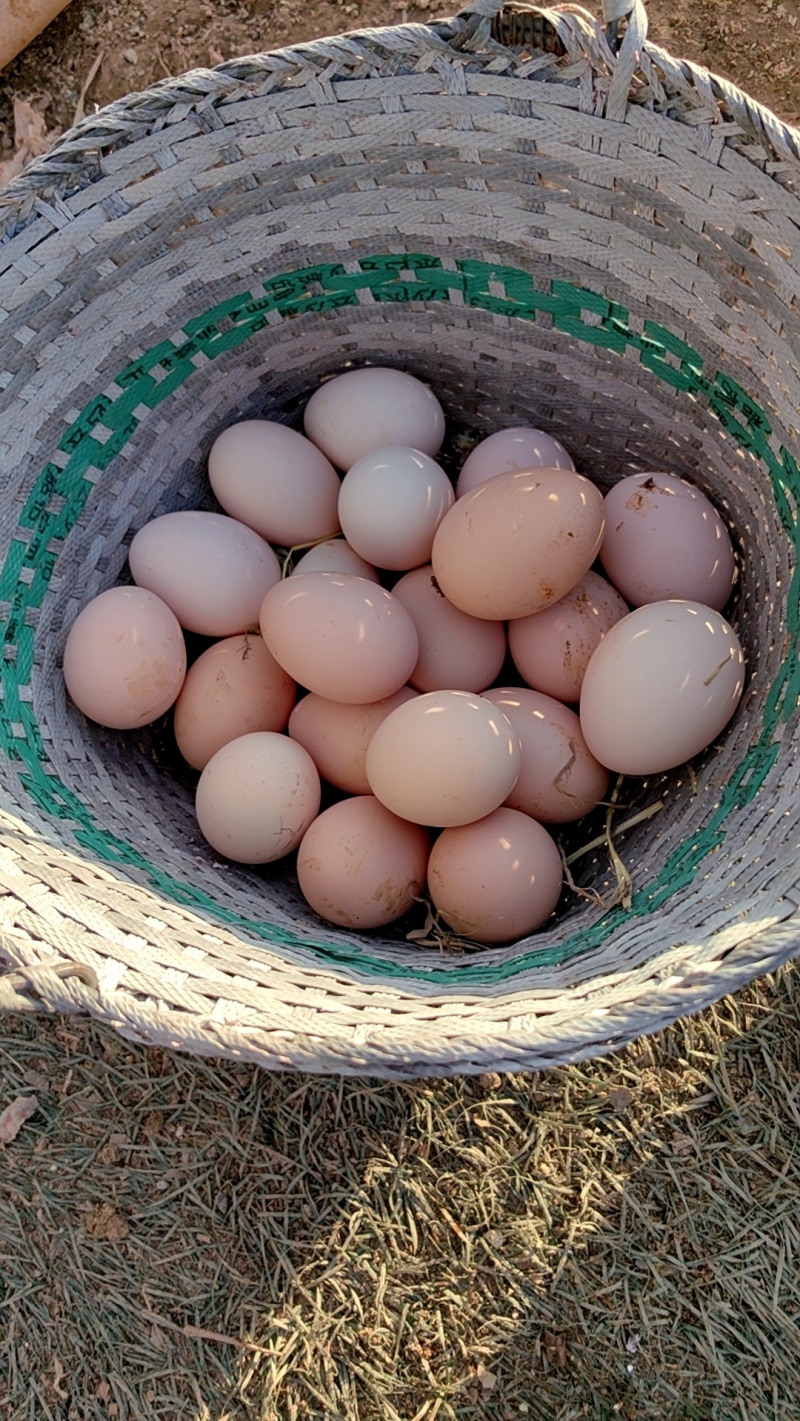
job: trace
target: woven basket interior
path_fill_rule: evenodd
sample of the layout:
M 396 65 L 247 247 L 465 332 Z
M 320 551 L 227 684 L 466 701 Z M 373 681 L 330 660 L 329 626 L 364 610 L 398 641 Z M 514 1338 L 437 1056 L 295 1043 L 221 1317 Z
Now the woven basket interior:
M 786 277 L 796 232 L 782 208 L 795 201 L 735 149 L 710 162 L 705 132 L 650 113 L 605 135 L 602 123 L 576 111 L 574 86 L 477 77 L 470 93 L 456 92 L 445 64 L 439 72 L 339 84 L 334 109 L 300 86 L 226 99 L 207 126 L 185 114 L 105 158 L 101 173 L 50 209 L 25 217 L 5 246 L 3 380 L 2 612 L 6 617 L 3 807 L 32 863 L 71 862 L 76 893 L 127 884 L 127 931 L 142 938 L 175 907 L 242 944 L 359 980 L 435 982 L 443 994 L 533 983 L 566 985 L 624 967 L 634 972 L 662 953 L 752 931 L 777 914 L 794 867 L 797 673 L 798 318 Z M 91 726 L 65 697 L 60 665 L 66 633 L 87 599 L 126 576 L 126 548 L 144 521 L 174 508 L 214 507 L 206 482 L 206 453 L 221 427 L 256 414 L 301 425 L 303 403 L 321 380 L 365 362 L 398 365 L 432 384 L 449 420 L 444 458 L 453 472 L 474 440 L 504 425 L 534 423 L 564 440 L 580 470 L 605 487 L 628 472 L 664 468 L 691 479 L 715 500 L 733 532 L 741 573 L 728 614 L 744 642 L 749 679 L 729 730 L 688 770 L 622 788 L 629 811 L 661 799 L 664 809 L 619 842 L 635 886 L 631 909 L 606 912 L 568 892 L 553 924 L 527 941 L 465 957 L 410 945 L 403 935 L 418 919 L 361 938 L 323 925 L 300 899 L 290 862 L 255 871 L 220 861 L 202 841 L 193 815 L 192 776 L 167 765 L 161 730 L 122 735 Z M 578 883 L 609 895 L 615 879 L 603 850 L 576 864 Z

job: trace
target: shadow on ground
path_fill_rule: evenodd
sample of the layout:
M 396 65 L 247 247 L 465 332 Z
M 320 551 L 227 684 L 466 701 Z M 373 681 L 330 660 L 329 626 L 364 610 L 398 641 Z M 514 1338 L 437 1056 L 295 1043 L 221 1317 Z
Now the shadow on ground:
M 40 1107 L 4 1152 L 0 1182 L 0 1406 L 5 1421 L 293 1421 L 302 1417 L 351 1421 L 517 1420 L 664 1421 L 792 1421 L 800 1416 L 794 1361 L 798 1354 L 797 1200 L 800 1171 L 796 1154 L 800 995 L 792 969 L 606 1061 L 545 1073 L 402 1085 L 278 1075 L 131 1046 L 103 1027 L 71 1019 L 0 1018 L 1 1108 L 17 1095 L 36 1095 Z

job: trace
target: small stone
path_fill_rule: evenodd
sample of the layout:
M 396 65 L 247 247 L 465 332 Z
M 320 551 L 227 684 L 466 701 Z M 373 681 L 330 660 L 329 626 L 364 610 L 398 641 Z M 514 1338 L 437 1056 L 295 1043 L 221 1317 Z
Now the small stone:
M 122 52 L 122 56 L 125 61 L 132 65 L 136 65 L 138 58 L 137 51 L 132 48 L 127 48 Z
M 617 1086 L 608 1091 L 607 1098 L 608 1102 L 616 1113 L 624 1113 L 633 1102 L 634 1098 L 633 1092 L 627 1087 L 623 1086 Z
M 694 1146 L 694 1142 L 691 1136 L 682 1132 L 676 1132 L 672 1135 L 671 1142 L 672 1151 L 675 1155 L 684 1156 L 693 1152 Z

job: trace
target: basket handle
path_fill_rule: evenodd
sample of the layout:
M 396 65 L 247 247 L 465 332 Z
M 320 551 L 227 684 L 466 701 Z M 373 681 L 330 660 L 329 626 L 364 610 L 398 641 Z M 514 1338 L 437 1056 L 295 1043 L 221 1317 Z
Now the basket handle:
M 605 30 L 588 10 L 577 4 L 558 4 L 553 8 L 535 9 L 537 14 L 561 40 L 567 53 L 588 59 L 593 69 L 611 74 L 604 116 L 613 120 L 623 120 L 636 72 L 640 65 L 642 48 L 647 34 L 647 16 L 642 0 L 602 0 Z M 492 21 L 506 8 L 522 16 L 534 12 L 534 6 L 513 4 L 509 7 L 501 0 L 471 0 L 455 17 L 462 24 L 449 43 L 462 50 L 485 50 L 492 46 Z M 620 44 L 619 39 L 620 21 L 627 16 L 627 25 Z
M 641 0 L 601 0 L 603 19 L 607 35 L 612 31 L 618 31 L 619 22 L 636 11 L 641 9 L 646 33 L 646 12 Z M 473 0 L 461 8 L 458 17 L 476 15 L 489 20 L 495 18 L 506 5 L 507 0 Z
M 794 170 L 790 177 L 796 182 L 796 165 L 800 159 L 800 130 L 787 123 L 727 79 L 685 59 L 677 59 L 647 39 L 647 15 L 642 0 L 600 0 L 605 27 L 579 4 L 558 4 L 546 9 L 522 0 L 470 0 L 455 16 L 461 25 L 455 34 L 448 35 L 448 43 L 455 48 L 484 51 L 497 46 L 491 35 L 492 21 L 505 9 L 520 16 L 537 14 L 561 41 L 566 52 L 576 58 L 585 58 L 596 71 L 610 75 L 605 115 L 622 121 L 636 74 L 641 70 L 646 81 L 666 79 L 675 94 L 684 94 L 687 107 L 698 108 L 698 100 L 716 122 L 721 117 L 733 120 L 743 132 L 758 143 L 770 161 L 790 161 Z M 628 20 L 621 43 L 618 38 L 622 20 Z

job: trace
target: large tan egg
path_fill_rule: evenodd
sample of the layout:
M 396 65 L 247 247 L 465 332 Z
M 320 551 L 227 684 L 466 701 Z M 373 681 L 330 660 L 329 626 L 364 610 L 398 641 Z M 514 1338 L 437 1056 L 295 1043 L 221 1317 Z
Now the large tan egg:
M 296 697 L 296 684 L 271 655 L 258 631 L 222 640 L 202 653 L 190 668 L 174 709 L 174 733 L 179 750 L 188 763 L 201 771 L 215 752 L 234 738 L 257 731 L 284 731 Z
M 481 691 L 493 682 L 502 667 L 507 649 L 504 623 L 474 618 L 461 611 L 446 599 L 435 579 L 432 566 L 428 565 L 411 571 L 393 585 L 392 594 L 404 605 L 414 621 L 419 638 L 419 657 L 409 679 L 411 684 L 422 692 L 444 689 Z
M 330 536 L 339 530 L 337 507 L 340 485 L 336 470 L 320 450 L 301 434 L 277 422 L 255 419 L 232 424 L 218 436 L 209 452 L 208 471 L 212 488 L 224 510 L 271 542 L 287 548 Z
M 394 710 L 375 731 L 367 751 L 366 770 L 371 790 L 395 815 L 413 822 L 439 827 L 463 824 L 482 817 L 503 803 L 519 775 L 521 760 L 520 740 L 500 710 L 482 696 L 453 690 L 443 690 L 419 696 Z
M 225 515 L 191 509 L 162 515 L 145 524 L 134 537 L 129 552 L 130 567 L 135 582 L 160 596 L 171 608 L 184 628 L 207 636 L 221 638 L 258 627 L 259 611 L 266 592 L 281 580 L 280 564 L 271 546 L 252 529 Z
M 556 603 L 528 617 L 516 619 L 509 623 L 509 649 L 521 677 L 534 689 L 565 702 L 577 704 L 584 675 L 592 654 L 607 631 L 630 610 L 613 585 L 591 570 L 576 586 Z
M 422 827 L 400 820 L 371 795 L 342 800 L 320 814 L 305 834 L 298 853 L 297 870 L 301 891 L 315 912 L 329 922 L 359 931 L 381 927 L 404 915 L 423 892 L 431 837 Z
M 602 542 L 604 523 L 602 494 L 589 480 L 571 470 L 537 469 L 504 474 L 483 483 L 455 503 L 442 521 L 435 535 L 431 560 L 438 583 L 449 600 L 469 615 L 495 621 L 527 616 L 552 604 L 569 592 L 589 570 Z
M 186 648 L 182 630 L 173 612 L 160 598 L 145 589 L 127 586 L 110 588 L 90 601 L 79 613 L 67 637 L 62 663 L 67 691 L 82 713 L 100 724 L 117 729 L 130 729 L 149 724 L 167 711 L 181 691 L 186 670 Z
M 347 470 L 359 459 L 388 444 L 413 447 L 430 456 L 438 452 L 444 438 L 445 422 L 441 405 L 429 387 L 412 375 L 396 369 L 374 366 L 345 372 L 322 384 L 309 399 L 304 416 L 305 435 L 340 469 Z
M 207 763 L 198 781 L 195 804 L 199 826 L 206 839 L 220 853 L 237 862 L 252 864 L 267 863 L 280 859 L 295 849 L 319 808 L 321 789 L 318 773 L 308 753 L 288 736 L 273 732 L 253 732 L 226 743 Z
M 543 925 L 557 905 L 562 887 L 563 869 L 557 846 L 544 827 L 526 815 L 510 808 L 500 808 L 478 822 L 444 830 L 432 848 L 428 868 L 428 889 L 435 908 L 449 926 L 460 935 L 486 944 L 504 943 L 523 938 Z
M 578 715 L 567 706 L 549 696 L 526 688 L 511 687 L 486 691 L 484 696 L 501 710 L 520 739 L 522 755 L 520 775 L 505 802 L 508 807 L 521 811 L 544 823 L 564 823 L 576 820 L 593 810 L 606 797 L 609 780 L 608 770 L 596 760 L 586 745 Z
M 273 656 L 298 683 L 328 699 L 360 705 L 383 699 L 405 684 L 418 656 L 418 637 L 411 617 L 399 601 L 381 587 L 368 580 L 346 574 L 310 573 L 287 579 L 270 590 L 262 604 L 260 616 L 261 632 Z
M 366 752 L 375 731 L 394 709 L 415 697 L 417 693 L 408 686 L 403 686 L 391 696 L 372 704 L 358 705 L 335 702 L 312 693 L 302 698 L 291 713 L 288 724 L 289 734 L 309 752 L 322 778 L 332 785 L 351 794 L 371 794 L 366 774 Z

